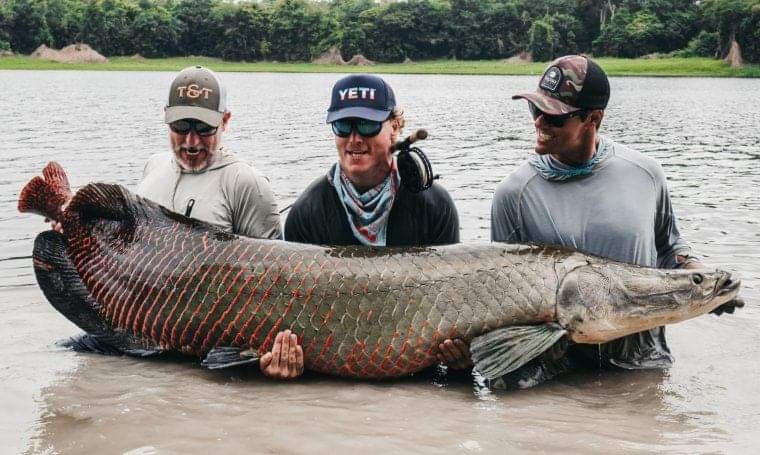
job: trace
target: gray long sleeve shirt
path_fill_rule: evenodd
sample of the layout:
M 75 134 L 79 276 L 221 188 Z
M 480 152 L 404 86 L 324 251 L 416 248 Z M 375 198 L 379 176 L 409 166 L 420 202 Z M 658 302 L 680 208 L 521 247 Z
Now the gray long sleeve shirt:
M 562 181 L 550 181 L 542 178 L 530 164 L 526 162 L 499 184 L 494 195 L 491 217 L 491 236 L 493 241 L 513 242 L 527 242 L 568 246 L 589 253 L 619 261 L 652 267 L 673 268 L 677 266 L 676 255 L 689 255 L 691 247 L 681 239 L 674 216 L 663 170 L 654 160 L 606 138 L 601 138 L 611 147 L 610 156 L 597 167 L 591 175 Z M 672 357 L 666 344 L 663 327 L 622 338 L 586 353 L 598 359 L 599 355 L 611 364 L 626 368 L 662 367 L 672 363 Z
M 187 172 L 180 168 L 171 152 L 153 155 L 145 166 L 142 179 L 136 189 L 136 193 L 161 205 L 175 212 L 214 224 L 229 232 L 250 237 L 277 239 L 282 239 L 282 232 L 279 213 L 275 199 L 268 182 L 249 165 L 241 161 L 232 153 L 220 149 L 215 161 L 209 168 L 199 172 Z

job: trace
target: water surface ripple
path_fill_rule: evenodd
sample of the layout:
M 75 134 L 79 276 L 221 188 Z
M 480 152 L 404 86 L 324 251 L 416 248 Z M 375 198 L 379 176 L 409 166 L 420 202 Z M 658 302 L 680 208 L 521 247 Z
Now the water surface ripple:
M 57 347 L 54 342 L 79 331 L 49 306 L 36 285 L 30 259 L 33 237 L 44 228 L 40 218 L 16 213 L 19 188 L 51 159 L 64 164 L 75 187 L 96 180 L 135 186 L 148 155 L 167 150 L 166 128 L 162 123 L 162 108 L 172 73 L 0 71 L 4 94 L 0 99 L 0 117 L 6 128 L 0 172 L 0 346 L 0 403 L 0 441 L 2 453 L 192 453 L 214 451 L 229 453 L 410 453 L 572 452 L 595 453 L 689 453 L 750 451 L 760 440 L 756 422 L 760 422 L 760 309 L 760 242 L 758 189 L 760 181 L 760 122 L 757 111 L 760 80 L 681 78 L 612 78 L 612 99 L 603 127 L 604 133 L 657 159 L 665 168 L 681 230 L 707 262 L 740 272 L 749 307 L 735 316 L 703 317 L 669 328 L 669 342 L 678 362 L 669 371 L 588 373 L 572 375 L 532 390 L 500 394 L 457 382 L 438 383 L 426 377 L 389 383 L 360 383 L 313 377 L 286 384 L 271 383 L 248 371 L 208 372 L 191 362 L 146 361 L 76 354 Z M 431 137 L 423 145 L 459 208 L 463 241 L 489 239 L 489 204 L 496 184 L 529 154 L 534 135 L 525 103 L 510 100 L 512 93 L 534 89 L 535 77 L 386 76 L 406 109 L 409 128 L 427 127 Z M 224 143 L 267 175 L 283 208 L 336 159 L 332 137 L 323 120 L 331 86 L 340 74 L 224 74 L 234 121 Z

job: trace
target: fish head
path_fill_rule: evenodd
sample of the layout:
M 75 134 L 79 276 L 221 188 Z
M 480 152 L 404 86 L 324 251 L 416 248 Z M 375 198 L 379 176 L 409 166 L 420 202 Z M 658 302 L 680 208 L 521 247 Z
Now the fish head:
M 576 267 L 566 274 L 560 284 L 557 296 L 557 318 L 561 325 L 567 329 L 572 340 L 579 343 L 604 343 L 624 336 L 692 318 L 706 313 L 736 298 L 741 282 L 726 271 L 710 269 L 678 270 L 664 270 L 590 259 L 587 264 Z

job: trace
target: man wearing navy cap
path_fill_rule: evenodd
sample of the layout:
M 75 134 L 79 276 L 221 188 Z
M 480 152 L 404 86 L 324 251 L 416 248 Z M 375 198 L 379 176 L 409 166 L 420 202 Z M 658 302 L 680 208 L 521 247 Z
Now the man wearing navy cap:
M 598 133 L 610 95 L 610 87 L 606 74 L 593 60 L 579 54 L 557 58 L 546 69 L 535 92 L 514 95 L 513 99 L 526 99 L 536 133 L 535 154 L 498 185 L 492 203 L 491 234 L 494 241 L 563 245 L 615 260 L 649 267 L 672 268 L 699 268 L 704 266 L 691 255 L 691 247 L 680 237 L 663 170 L 654 160 Z M 519 388 L 532 386 L 579 364 L 630 369 L 660 368 L 670 366 L 673 359 L 665 339 L 663 327 L 621 338 L 598 347 L 571 346 L 566 356 L 564 346 L 530 362 L 520 369 L 494 382 L 496 387 Z
M 294 242 L 328 245 L 413 246 L 450 244 L 459 242 L 459 227 L 457 210 L 447 191 L 437 184 L 419 193 L 414 193 L 405 188 L 400 178 L 392 147 L 398 139 L 404 126 L 403 111 L 397 106 L 394 92 L 387 82 L 377 76 L 358 74 L 342 78 L 334 85 L 326 122 L 331 126 L 339 159 L 325 174 L 314 181 L 301 195 L 292 207 L 285 223 L 285 239 Z M 295 334 L 286 331 L 278 335 L 272 353 L 261 357 L 262 367 L 276 370 L 282 379 L 298 377 L 303 372 L 303 355 Z M 443 352 L 465 349 L 460 340 L 446 340 Z
M 285 223 L 285 237 L 288 241 L 328 245 L 358 245 L 391 246 L 436 245 L 459 242 L 457 211 L 447 191 L 437 184 L 419 193 L 408 192 L 401 183 L 392 148 L 400 136 L 405 123 L 403 111 L 397 106 L 394 91 L 382 78 L 372 75 L 358 74 L 341 78 L 334 86 L 326 120 L 333 132 L 339 159 L 327 173 L 313 182 L 295 202 Z

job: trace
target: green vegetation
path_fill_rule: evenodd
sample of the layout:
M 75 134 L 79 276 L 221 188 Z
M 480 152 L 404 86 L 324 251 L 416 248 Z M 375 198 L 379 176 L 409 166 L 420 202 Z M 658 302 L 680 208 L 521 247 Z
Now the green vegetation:
M 39 60 L 24 56 L 0 57 L 0 69 L 66 70 L 175 71 L 191 65 L 201 64 L 218 71 L 255 72 L 317 72 L 336 73 L 355 72 L 425 74 L 509 75 L 538 75 L 545 69 L 546 63 L 507 63 L 500 60 L 438 60 L 424 61 L 411 64 L 380 64 L 368 66 L 324 65 L 305 63 L 254 62 L 250 63 L 224 61 L 220 59 L 204 57 L 179 57 L 159 59 L 137 59 L 130 57 L 114 57 L 106 64 L 66 64 Z M 619 59 L 614 58 L 601 58 L 597 60 L 611 76 L 710 76 L 733 77 L 760 77 L 760 65 L 749 65 L 739 69 L 731 68 L 722 61 L 708 58 Z
M 725 57 L 735 39 L 746 61 L 760 64 L 760 0 L 408 0 L 402 1 L 342 0 L 0 0 L 0 49 L 28 54 L 41 44 L 59 48 L 75 42 L 84 42 L 108 57 L 138 54 L 149 58 L 194 55 L 207 55 L 228 60 L 301 62 L 310 60 L 334 46 L 346 60 L 359 53 L 372 60 L 384 62 L 449 59 L 466 60 L 490 60 L 506 58 L 522 52 L 531 52 L 536 60 L 550 60 L 563 54 L 583 52 L 599 56 L 632 58 L 654 53 L 682 56 Z

